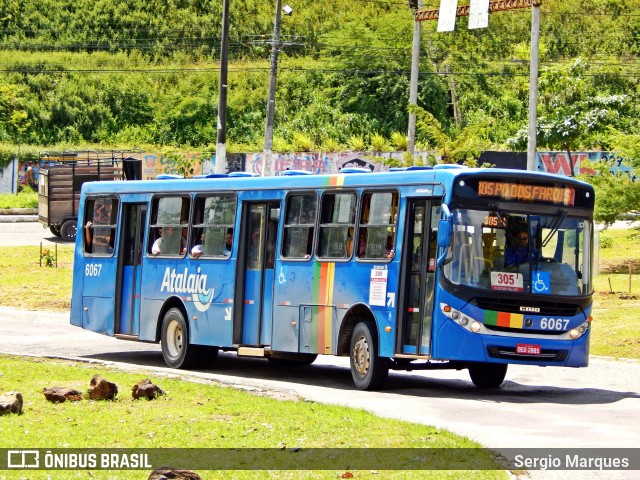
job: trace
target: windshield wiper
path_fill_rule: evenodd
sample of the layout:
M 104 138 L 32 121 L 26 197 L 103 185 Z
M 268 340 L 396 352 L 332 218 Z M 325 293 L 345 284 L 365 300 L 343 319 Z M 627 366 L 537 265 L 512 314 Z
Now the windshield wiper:
M 547 245 L 558 230 L 560 226 L 564 220 L 567 215 L 568 211 L 560 209 L 558 213 L 560 214 L 555 218 L 550 228 L 550 231 L 542 242 L 542 248 L 546 247 Z

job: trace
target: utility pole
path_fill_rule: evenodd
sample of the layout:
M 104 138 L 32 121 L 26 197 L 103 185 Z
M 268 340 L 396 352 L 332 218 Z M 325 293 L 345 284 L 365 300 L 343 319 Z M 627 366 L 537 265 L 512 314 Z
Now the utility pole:
M 457 100 L 456 84 L 455 80 L 451 74 L 449 64 L 443 62 L 442 67 L 447 79 L 449 86 L 450 93 L 455 125 L 460 128 L 462 124 L 462 115 Z
M 538 68 L 539 64 L 538 56 L 539 48 L 540 26 L 540 6 L 543 0 L 491 0 L 489 3 L 489 13 L 501 11 L 520 9 L 532 7 L 532 13 L 530 76 L 529 114 L 528 135 L 527 170 L 535 170 L 535 164 L 537 119 Z M 437 20 L 439 17 L 439 9 L 433 9 L 431 10 L 420 10 L 415 12 L 414 17 L 416 22 L 431 20 Z M 456 17 L 469 16 L 470 9 L 470 5 L 458 6 L 456 12 Z
M 530 65 L 530 82 L 529 105 L 528 139 L 527 158 L 527 171 L 535 171 L 535 165 L 537 142 L 537 111 L 538 89 L 539 55 L 540 21 L 540 2 L 533 2 L 531 14 L 531 42 Z
M 276 82 L 277 72 L 277 64 L 280 45 L 281 0 L 276 0 L 276 8 L 274 24 L 273 40 L 270 70 L 270 78 L 268 94 L 264 146 L 262 172 L 263 177 L 272 175 L 272 158 L 273 136 L 273 129 L 275 109 Z
M 221 37 L 220 69 L 219 90 L 218 116 L 217 123 L 217 134 L 216 157 L 215 173 L 219 174 L 226 173 L 228 169 L 226 157 L 226 120 L 228 64 L 229 36 L 229 6 L 230 0 L 223 0 L 222 28 Z
M 421 23 L 418 21 L 414 21 L 413 38 L 411 72 L 409 98 L 409 105 L 417 105 L 417 100 L 419 77 L 419 62 L 421 39 Z M 416 120 L 416 115 L 414 112 L 410 112 L 408 122 L 408 132 L 407 136 L 408 144 L 408 151 L 413 158 L 415 154 L 415 142 Z M 417 5 L 418 10 L 423 7 L 423 0 L 418 0 Z

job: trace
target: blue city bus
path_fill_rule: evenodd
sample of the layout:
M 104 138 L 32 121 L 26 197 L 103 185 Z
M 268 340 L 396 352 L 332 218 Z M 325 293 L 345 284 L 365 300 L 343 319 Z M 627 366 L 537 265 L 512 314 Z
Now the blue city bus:
M 255 177 L 242 172 L 189 179 L 165 178 L 148 181 L 114 181 L 83 184 L 74 265 L 71 323 L 85 329 L 126 340 L 160 343 L 164 361 L 172 368 L 190 368 L 214 361 L 219 351 L 234 351 L 240 356 L 264 357 L 277 364 L 306 365 L 321 355 L 349 356 L 353 380 L 359 390 L 382 388 L 390 370 L 468 369 L 472 382 L 480 388 L 496 388 L 502 384 L 509 364 L 575 367 L 587 366 L 593 289 L 594 188 L 571 178 L 533 172 L 440 165 L 433 167 L 410 167 L 377 174 L 353 167 L 334 175 L 314 175 L 292 170 L 276 177 Z

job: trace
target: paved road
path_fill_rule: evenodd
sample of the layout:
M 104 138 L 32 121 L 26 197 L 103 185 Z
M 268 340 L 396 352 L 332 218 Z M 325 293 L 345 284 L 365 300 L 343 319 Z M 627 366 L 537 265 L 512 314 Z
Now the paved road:
M 322 357 L 310 367 L 290 369 L 273 366 L 263 359 L 238 358 L 235 354 L 222 354 L 213 369 L 190 372 L 165 369 L 158 345 L 123 341 L 89 332 L 68 324 L 68 314 L 19 310 L 0 306 L 0 352 L 5 353 L 49 356 L 103 362 L 138 371 L 142 369 L 154 376 L 174 375 L 208 380 L 251 390 L 259 390 L 277 398 L 302 398 L 318 402 L 363 408 L 381 416 L 438 426 L 471 438 L 491 448 L 640 447 L 640 362 L 618 362 L 594 357 L 589 368 L 579 369 L 511 366 L 503 388 L 494 392 L 482 392 L 473 387 L 466 372 L 392 372 L 386 390 L 379 392 L 360 392 L 352 386 L 347 358 Z M 636 478 L 638 472 L 529 472 L 532 479 Z
M 25 217 L 32 221 L 14 221 L 17 217 L 0 215 L 0 246 L 39 246 L 41 241 L 45 247 L 55 242 L 61 245 L 71 245 L 70 243 L 62 241 L 61 239 L 53 235 L 50 230 L 38 222 L 32 220 L 37 217 L 31 216 Z

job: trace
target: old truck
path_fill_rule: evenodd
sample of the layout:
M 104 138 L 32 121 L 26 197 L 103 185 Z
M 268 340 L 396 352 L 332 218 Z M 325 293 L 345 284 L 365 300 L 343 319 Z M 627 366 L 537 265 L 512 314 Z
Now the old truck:
M 75 240 L 77 228 L 77 218 L 81 187 L 87 181 L 124 180 L 123 154 L 103 154 L 92 151 L 93 155 L 78 155 L 78 153 L 53 156 L 41 156 L 38 183 L 39 215 L 39 221 L 55 235 L 66 241 L 71 241 Z

